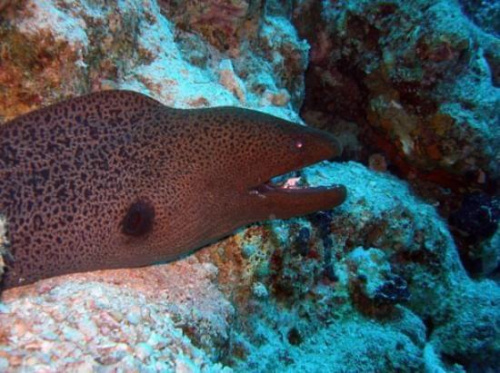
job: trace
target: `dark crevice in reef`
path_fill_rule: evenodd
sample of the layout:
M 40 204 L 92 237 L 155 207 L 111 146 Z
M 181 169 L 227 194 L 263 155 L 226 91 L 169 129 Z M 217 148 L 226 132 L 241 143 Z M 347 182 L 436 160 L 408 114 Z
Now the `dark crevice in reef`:
M 485 255 L 476 248 L 484 241 L 491 238 L 497 230 L 500 219 L 500 196 L 494 196 L 492 197 L 485 193 L 479 192 L 464 195 L 459 208 L 452 212 L 449 218 L 449 223 L 451 230 L 455 237 L 461 261 L 469 274 L 475 277 L 487 272 L 493 274 L 495 269 L 487 269 L 491 264 L 488 259 L 483 257 Z
M 495 53 L 492 51 L 486 51 L 484 55 L 485 59 L 488 64 L 489 68 L 491 72 L 491 77 L 492 85 L 497 88 L 500 88 L 500 52 Z

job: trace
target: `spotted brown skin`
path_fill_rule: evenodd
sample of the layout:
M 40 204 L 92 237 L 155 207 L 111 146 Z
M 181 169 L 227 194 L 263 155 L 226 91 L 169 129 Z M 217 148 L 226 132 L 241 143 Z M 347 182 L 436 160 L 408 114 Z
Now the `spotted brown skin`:
M 3 279 L 3 288 L 10 288 L 57 275 L 101 269 L 142 266 L 178 259 L 246 224 L 271 218 L 287 218 L 337 206 L 345 199 L 346 192 L 343 186 L 289 190 L 265 184 L 270 178 L 337 155 L 342 151 L 335 139 L 327 134 L 254 111 L 230 107 L 190 110 L 171 109 L 143 95 L 127 91 L 106 91 L 76 98 L 24 115 L 0 127 L 0 212 L 7 216 L 10 244 L 6 272 Z

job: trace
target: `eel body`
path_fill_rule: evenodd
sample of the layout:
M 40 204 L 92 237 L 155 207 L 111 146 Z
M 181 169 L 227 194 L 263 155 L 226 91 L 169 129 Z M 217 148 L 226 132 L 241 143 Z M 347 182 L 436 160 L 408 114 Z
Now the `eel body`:
M 142 266 L 174 260 L 229 234 L 237 228 L 250 223 L 271 218 L 287 218 L 337 206 L 346 198 L 345 188 L 339 185 L 323 188 L 288 189 L 267 182 L 273 177 L 340 154 L 341 148 L 331 135 L 254 111 L 232 107 L 186 110 L 173 109 L 143 95 L 127 91 L 105 91 L 72 99 L 21 116 L 0 127 L 0 212 L 8 221 L 9 254 L 2 285 L 4 289 L 31 283 L 41 279 L 63 274 L 101 269 Z

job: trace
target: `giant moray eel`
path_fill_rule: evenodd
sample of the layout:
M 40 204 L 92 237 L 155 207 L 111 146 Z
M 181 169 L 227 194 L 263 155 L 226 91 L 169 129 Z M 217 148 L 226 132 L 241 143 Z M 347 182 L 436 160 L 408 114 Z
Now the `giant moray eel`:
M 72 99 L 21 116 L 0 127 L 0 212 L 7 217 L 10 247 L 3 283 L 3 289 L 35 282 L 40 279 L 68 273 L 110 268 L 135 267 L 174 260 L 229 234 L 237 228 L 250 223 L 271 218 L 287 218 L 337 206 L 345 200 L 346 192 L 343 186 L 291 189 L 269 183 L 271 178 L 338 155 L 342 151 L 335 138 L 317 130 L 293 124 L 275 117 L 254 111 L 233 107 L 187 110 L 173 109 L 143 95 L 127 91 L 106 91 Z

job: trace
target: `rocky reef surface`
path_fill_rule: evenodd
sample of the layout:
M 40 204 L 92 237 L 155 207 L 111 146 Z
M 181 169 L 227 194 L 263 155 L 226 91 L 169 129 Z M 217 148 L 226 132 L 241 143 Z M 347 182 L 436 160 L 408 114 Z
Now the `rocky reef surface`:
M 332 2 L 306 1 L 295 12 L 296 22 L 299 32 L 311 42 L 311 67 L 308 72 L 308 89 L 315 91 L 307 97 L 303 110 L 305 116 L 314 118 L 325 126 L 340 120 L 355 121 L 374 143 L 373 148 L 383 150 L 385 145 L 401 156 L 398 164 L 394 158 L 390 160 L 404 172 L 414 172 L 423 177 L 434 177 L 433 181 L 445 184 L 449 179 L 456 180 L 456 175 L 478 175 L 482 172 L 487 179 L 498 179 L 499 173 L 499 87 L 498 74 L 500 42 L 498 38 L 476 27 L 456 3 L 447 1 L 415 1 L 411 2 L 354 0 L 342 5 Z
M 498 28 L 498 19 L 492 20 L 500 9 L 498 2 L 480 1 L 377 1 L 355 0 L 343 3 L 320 1 L 303 1 L 293 11 L 293 20 L 299 32 L 311 44 L 310 63 L 306 75 L 306 98 L 300 114 L 309 124 L 322 128 L 328 128 L 344 137 L 347 158 L 356 159 L 379 169 L 386 169 L 410 181 L 420 194 L 429 195 L 429 184 L 441 215 L 447 218 L 455 234 L 461 257 L 469 272 L 480 277 L 497 268 L 488 264 L 490 246 L 483 244 L 498 228 L 500 202 L 498 197 L 500 169 L 500 89 L 499 85 L 500 39 L 493 29 Z M 470 223 L 473 214 L 478 224 Z
M 179 372 L 258 371 L 360 371 L 494 372 L 500 364 L 500 291 L 497 276 L 500 253 L 498 218 L 500 211 L 498 195 L 494 194 L 499 174 L 499 38 L 495 18 L 487 16 L 499 8 L 479 6 L 474 2 L 353 0 L 346 2 L 310 1 L 171 1 L 135 0 L 95 1 L 23 0 L 18 2 L 0 1 L 0 122 L 67 97 L 109 88 L 130 89 L 150 95 L 168 105 L 182 108 L 227 105 L 246 106 L 299 122 L 298 110 L 309 124 L 331 130 L 343 140 L 349 162 L 318 164 L 301 172 L 302 182 L 312 185 L 345 184 L 350 192 L 347 201 L 337 209 L 285 221 L 264 222 L 244 229 L 182 261 L 145 268 L 102 271 L 58 277 L 4 292 L 0 309 L 0 371 L 175 371 Z M 470 264 L 479 262 L 479 269 L 473 271 Z

